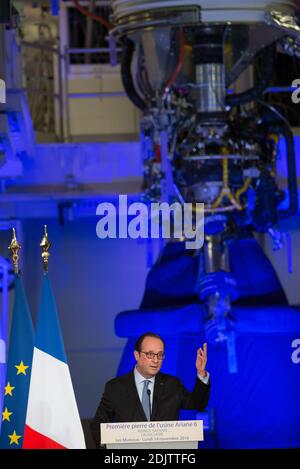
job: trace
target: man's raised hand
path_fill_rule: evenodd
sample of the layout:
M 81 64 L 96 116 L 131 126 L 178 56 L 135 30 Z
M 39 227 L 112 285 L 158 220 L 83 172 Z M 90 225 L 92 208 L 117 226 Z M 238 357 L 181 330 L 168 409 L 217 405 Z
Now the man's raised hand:
M 201 346 L 197 351 L 196 366 L 198 372 L 200 376 L 205 377 L 207 374 L 206 370 L 207 356 L 207 343 L 204 343 L 203 348 L 202 350 Z

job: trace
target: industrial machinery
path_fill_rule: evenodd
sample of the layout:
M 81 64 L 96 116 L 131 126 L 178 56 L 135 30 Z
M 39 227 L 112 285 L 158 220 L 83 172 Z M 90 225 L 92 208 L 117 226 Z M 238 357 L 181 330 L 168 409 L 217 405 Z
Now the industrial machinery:
M 295 1 L 229 0 L 206 1 L 172 0 L 113 0 L 112 32 L 123 43 L 122 74 L 124 87 L 129 97 L 142 112 L 142 139 L 144 154 L 144 197 L 151 201 L 203 202 L 205 207 L 205 245 L 194 256 L 188 255 L 181 243 L 168 243 L 159 259 L 149 273 L 143 298 L 139 310 L 122 312 L 115 320 L 116 335 L 129 338 L 117 373 L 122 374 L 133 366 L 132 352 L 135 338 L 148 327 L 162 334 L 167 342 L 164 370 L 175 374 L 191 387 L 195 378 L 193 364 L 196 350 L 205 339 L 209 344 L 208 368 L 211 372 L 212 392 L 208 412 L 193 417 L 205 420 L 205 447 L 232 448 L 254 448 L 299 447 L 300 435 L 296 428 L 299 417 L 295 383 L 299 378 L 299 370 L 291 358 L 290 351 L 300 327 L 299 309 L 290 307 L 272 265 L 255 239 L 255 235 L 269 233 L 276 249 L 282 247 L 282 239 L 278 226 L 279 220 L 296 214 L 298 206 L 294 138 L 288 118 L 279 107 L 267 101 L 266 92 L 278 92 L 272 79 L 278 72 L 278 57 L 287 54 L 298 60 L 300 48 L 299 3 Z M 285 153 L 287 187 L 280 184 L 278 172 L 278 155 Z
M 112 34 L 121 40 L 123 48 L 121 65 L 123 84 L 130 99 L 143 113 L 141 124 L 144 156 L 144 197 L 150 201 L 201 202 L 205 204 L 205 228 L 206 240 L 203 252 L 204 265 L 199 288 L 199 299 L 207 304 L 207 329 L 212 332 L 211 338 L 218 341 L 225 339 L 232 325 L 229 319 L 231 302 L 237 298 L 238 294 L 235 282 L 230 272 L 228 260 L 228 242 L 241 231 L 269 233 L 273 239 L 275 248 L 280 248 L 282 241 L 277 225 L 279 219 L 293 215 L 297 210 L 297 188 L 293 134 L 288 121 L 278 110 L 264 101 L 264 94 L 272 82 L 276 56 L 283 53 L 300 57 L 300 36 L 299 5 L 297 1 L 277 1 L 270 3 L 263 0 L 243 1 L 219 0 L 215 2 L 180 0 L 112 0 L 113 16 Z M 279 187 L 276 180 L 276 158 L 280 138 L 285 141 L 287 168 L 287 192 Z M 279 205 L 286 199 L 285 209 Z

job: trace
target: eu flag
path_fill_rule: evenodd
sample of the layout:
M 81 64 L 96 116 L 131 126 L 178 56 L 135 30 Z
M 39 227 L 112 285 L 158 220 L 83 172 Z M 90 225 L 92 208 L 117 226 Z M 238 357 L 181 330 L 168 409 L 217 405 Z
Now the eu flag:
M 12 321 L 10 337 L 7 370 L 7 376 L 4 389 L 4 399 L 2 413 L 2 423 L 0 439 L 0 448 L 8 448 L 15 449 L 22 448 L 23 442 L 28 396 L 34 341 L 34 330 L 22 282 L 20 276 L 15 276 L 15 296 Z

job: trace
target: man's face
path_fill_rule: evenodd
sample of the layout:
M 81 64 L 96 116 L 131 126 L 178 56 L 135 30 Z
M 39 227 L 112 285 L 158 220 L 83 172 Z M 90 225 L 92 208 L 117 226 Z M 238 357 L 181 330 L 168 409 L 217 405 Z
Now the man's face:
M 137 369 L 143 377 L 148 379 L 154 376 L 159 372 L 162 365 L 162 359 L 158 359 L 157 355 L 154 356 L 154 358 L 148 358 L 146 354 L 150 352 L 161 355 L 164 353 L 164 347 L 163 342 L 159 339 L 151 337 L 145 337 L 142 343 L 140 352 L 134 350 L 134 355 L 137 362 Z

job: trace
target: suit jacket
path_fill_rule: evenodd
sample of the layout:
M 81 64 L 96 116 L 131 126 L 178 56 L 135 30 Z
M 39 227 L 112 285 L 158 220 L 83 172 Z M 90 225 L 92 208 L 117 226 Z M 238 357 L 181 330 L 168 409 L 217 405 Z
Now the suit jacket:
M 113 379 L 107 382 L 102 398 L 95 415 L 91 423 L 91 431 L 97 447 L 100 443 L 100 423 L 119 422 L 127 422 L 146 421 L 147 419 L 138 395 L 133 371 L 122 376 Z M 202 411 L 207 405 L 210 392 L 210 384 L 204 384 L 201 380 L 197 378 L 193 391 L 189 392 L 183 385 L 178 378 L 161 372 L 156 375 L 154 387 L 151 420 L 155 421 L 178 420 L 180 409 L 195 410 Z

